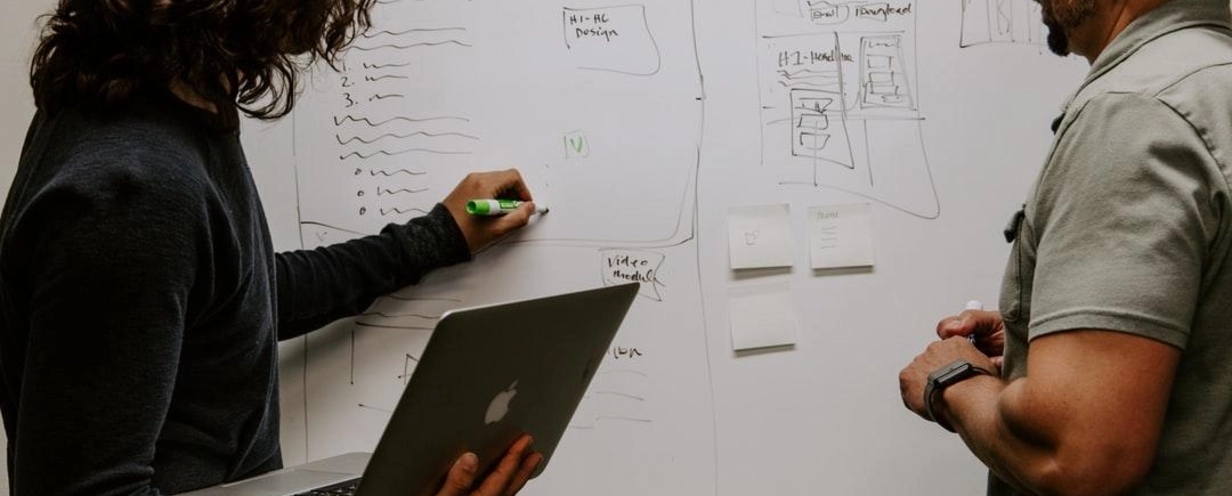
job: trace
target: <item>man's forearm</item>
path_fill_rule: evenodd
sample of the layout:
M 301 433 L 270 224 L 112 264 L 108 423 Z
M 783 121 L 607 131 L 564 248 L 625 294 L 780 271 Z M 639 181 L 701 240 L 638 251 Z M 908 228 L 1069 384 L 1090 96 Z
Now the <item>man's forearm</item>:
M 1050 494 L 1040 490 L 1055 467 L 1054 453 L 1043 436 L 1034 436 L 1013 421 L 1014 413 L 1005 411 L 1007 406 L 1016 403 L 1013 398 L 1017 388 L 993 376 L 978 376 L 950 387 L 944 393 L 943 413 L 973 453 L 990 468 L 995 475 L 1021 492 L 1029 494 Z
M 1074 330 L 1046 335 L 1032 341 L 1028 363 L 1030 374 L 1007 383 L 996 377 L 984 375 L 968 378 L 945 388 L 932 413 L 953 425 L 970 448 L 999 478 L 1031 495 L 1117 495 L 1132 492 L 1147 476 L 1155 463 L 1172 383 L 1181 355 L 1176 347 L 1128 333 L 1096 330 Z M 958 337 L 934 343 L 899 375 L 905 402 L 919 414 L 923 409 L 920 398 L 923 369 L 933 370 L 955 357 L 979 361 Z
M 941 412 L 961 436 L 971 451 L 1001 479 L 1023 493 L 1038 495 L 1118 495 L 1133 490 L 1150 465 L 1150 453 L 1133 450 L 1135 432 L 1107 433 L 1114 420 L 1105 418 L 1102 425 L 1090 424 L 1097 419 L 1084 419 L 1074 415 L 1072 397 L 1046 388 L 1051 392 L 1043 393 L 1026 378 L 1007 383 L 992 376 L 981 376 L 956 384 L 944 392 L 944 405 Z

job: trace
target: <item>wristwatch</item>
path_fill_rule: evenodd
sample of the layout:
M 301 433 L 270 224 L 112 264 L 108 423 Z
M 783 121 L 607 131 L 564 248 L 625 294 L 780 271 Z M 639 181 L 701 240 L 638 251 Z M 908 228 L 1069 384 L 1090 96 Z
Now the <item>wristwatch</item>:
M 959 359 L 929 374 L 924 392 L 924 400 L 926 411 L 930 419 L 952 433 L 956 430 L 934 412 L 934 404 L 936 397 L 947 388 L 962 381 L 978 375 L 994 375 L 990 371 L 973 365 L 965 360 Z

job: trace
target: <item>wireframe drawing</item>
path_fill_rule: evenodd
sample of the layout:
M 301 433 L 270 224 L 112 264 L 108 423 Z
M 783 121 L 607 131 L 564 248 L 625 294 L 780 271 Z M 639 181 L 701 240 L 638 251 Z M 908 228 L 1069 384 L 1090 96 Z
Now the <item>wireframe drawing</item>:
M 1045 46 L 1046 42 L 1047 30 L 1042 21 L 1040 4 L 1033 0 L 962 0 L 962 26 L 960 46 L 965 47 L 994 43 L 1010 43 Z
M 914 80 L 915 20 L 917 5 L 912 1 L 888 2 L 832 2 L 817 0 L 763 0 L 757 9 L 759 30 L 763 165 L 779 169 L 780 184 L 839 190 L 876 201 L 915 216 L 933 218 L 939 215 L 939 206 L 922 139 L 921 116 Z

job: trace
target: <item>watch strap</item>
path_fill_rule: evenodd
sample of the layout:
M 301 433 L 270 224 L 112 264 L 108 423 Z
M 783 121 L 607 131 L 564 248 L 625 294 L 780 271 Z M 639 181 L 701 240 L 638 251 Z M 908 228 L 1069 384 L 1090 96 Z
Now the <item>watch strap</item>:
M 938 369 L 929 375 L 924 394 L 925 411 L 930 419 L 948 431 L 957 432 L 943 417 L 938 415 L 934 406 L 938 395 L 948 387 L 978 375 L 994 375 L 991 371 L 973 365 L 965 360 L 960 359 Z

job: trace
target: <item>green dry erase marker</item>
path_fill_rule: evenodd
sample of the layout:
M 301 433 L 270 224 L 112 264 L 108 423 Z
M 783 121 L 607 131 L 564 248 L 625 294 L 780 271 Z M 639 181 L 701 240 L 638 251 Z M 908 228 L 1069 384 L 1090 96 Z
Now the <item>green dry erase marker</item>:
M 472 215 L 483 216 L 502 215 L 513 212 L 524 202 L 517 200 L 493 199 L 475 199 L 467 202 L 466 209 L 467 213 Z M 537 203 L 535 213 L 542 214 L 546 214 L 548 211 L 547 207 Z

